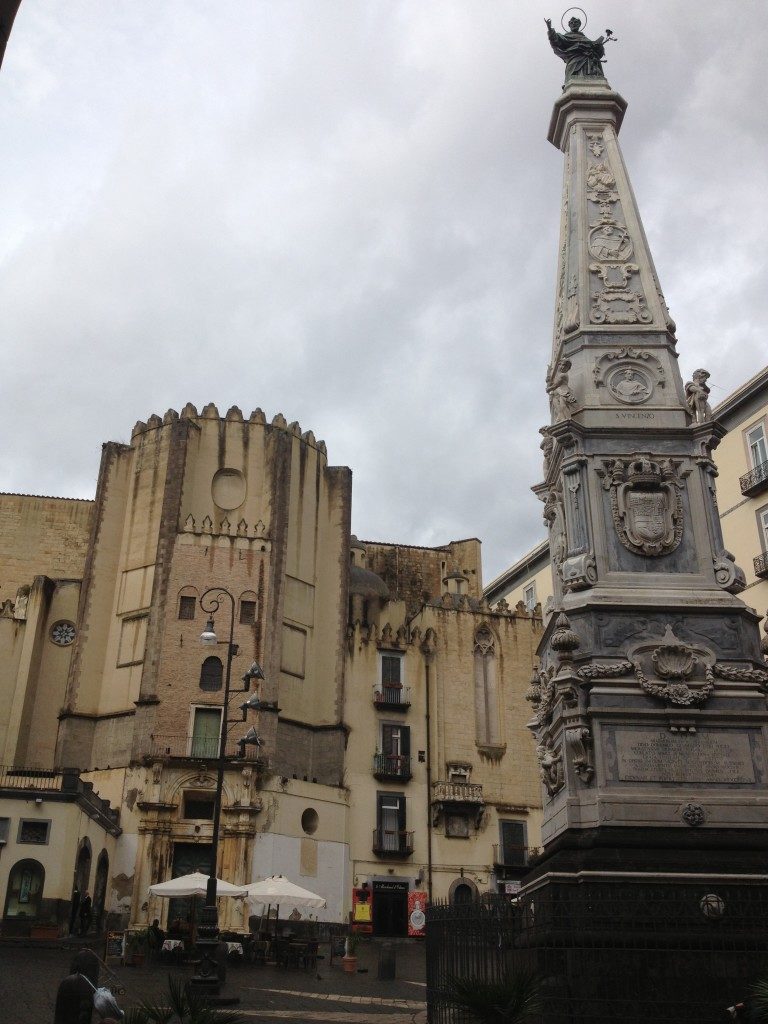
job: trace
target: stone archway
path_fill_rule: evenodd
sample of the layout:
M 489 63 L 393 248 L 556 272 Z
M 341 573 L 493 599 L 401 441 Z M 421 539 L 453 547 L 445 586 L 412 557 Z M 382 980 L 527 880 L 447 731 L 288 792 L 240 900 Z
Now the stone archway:
M 479 899 L 479 891 L 474 881 L 470 878 L 466 876 L 461 876 L 453 881 L 449 889 L 449 899 L 452 905 L 474 902 L 473 901 Z

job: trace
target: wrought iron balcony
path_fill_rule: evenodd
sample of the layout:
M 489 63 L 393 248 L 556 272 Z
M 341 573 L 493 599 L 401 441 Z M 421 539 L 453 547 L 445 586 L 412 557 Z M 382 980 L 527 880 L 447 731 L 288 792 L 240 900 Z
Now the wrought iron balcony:
M 768 578 L 768 553 L 764 553 L 753 558 L 754 569 L 755 575 L 760 578 Z
M 374 854 L 379 857 L 404 858 L 411 856 L 413 852 L 413 839 L 414 833 L 410 831 L 404 831 L 380 829 L 374 829 L 372 848 Z
M 508 844 L 493 844 L 493 862 L 495 868 L 515 868 L 526 867 L 534 857 L 538 856 L 540 849 L 536 847 L 520 846 L 515 846 Z
M 388 710 L 407 710 L 411 704 L 409 687 L 395 686 L 388 685 L 375 688 L 373 694 L 373 702 L 376 707 Z
M 218 759 L 219 737 L 197 737 L 187 734 L 162 734 L 156 733 L 151 735 L 149 748 L 144 757 L 148 759 L 166 760 L 173 759 L 210 761 Z M 246 746 L 243 749 L 235 739 L 228 739 L 225 750 L 225 758 L 244 762 L 266 764 L 266 759 L 262 756 L 258 747 Z
M 740 477 L 740 488 L 743 495 L 750 497 L 768 489 L 768 462 L 763 462 L 754 468 L 749 472 Z
M 411 778 L 411 756 L 376 753 L 373 759 L 373 776 L 380 780 L 397 780 L 406 781 Z

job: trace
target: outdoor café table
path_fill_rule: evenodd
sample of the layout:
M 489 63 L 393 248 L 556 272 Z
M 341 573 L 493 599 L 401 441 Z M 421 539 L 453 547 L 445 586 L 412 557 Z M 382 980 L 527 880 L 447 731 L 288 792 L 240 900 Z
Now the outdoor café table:
M 184 954 L 184 942 L 179 939 L 166 938 L 163 942 L 160 950 L 161 958 L 168 959 L 180 962 L 183 958 Z

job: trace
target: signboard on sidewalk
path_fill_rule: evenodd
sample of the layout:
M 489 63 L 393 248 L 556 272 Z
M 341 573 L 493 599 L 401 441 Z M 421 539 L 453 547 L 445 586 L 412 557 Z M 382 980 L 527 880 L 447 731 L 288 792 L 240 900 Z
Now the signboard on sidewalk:
M 423 891 L 413 890 L 408 893 L 408 937 L 424 936 L 425 932 L 425 925 L 426 921 L 424 912 L 427 901 L 427 894 Z

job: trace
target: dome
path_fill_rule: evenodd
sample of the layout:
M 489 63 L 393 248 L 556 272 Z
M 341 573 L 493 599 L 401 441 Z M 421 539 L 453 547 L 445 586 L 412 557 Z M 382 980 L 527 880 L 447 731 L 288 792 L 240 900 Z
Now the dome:
M 351 565 L 349 573 L 349 590 L 350 596 L 357 595 L 367 598 L 376 597 L 383 599 L 389 599 L 389 590 L 383 579 L 374 572 L 356 565 Z

